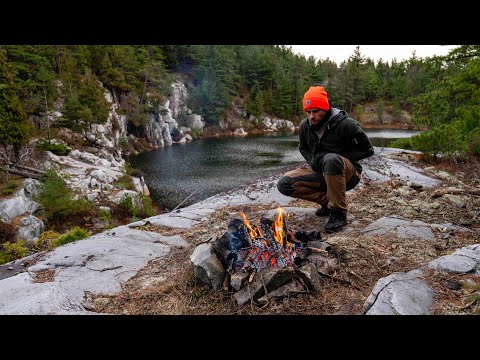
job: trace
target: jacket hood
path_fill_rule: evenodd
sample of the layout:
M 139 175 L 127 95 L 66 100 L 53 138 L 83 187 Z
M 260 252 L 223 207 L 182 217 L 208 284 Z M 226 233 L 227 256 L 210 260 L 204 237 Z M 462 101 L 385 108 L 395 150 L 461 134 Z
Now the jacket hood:
M 339 122 L 348 117 L 347 111 L 336 108 L 331 107 L 331 114 L 327 121 L 326 120 L 325 125 L 329 128 L 330 128 L 334 126 Z

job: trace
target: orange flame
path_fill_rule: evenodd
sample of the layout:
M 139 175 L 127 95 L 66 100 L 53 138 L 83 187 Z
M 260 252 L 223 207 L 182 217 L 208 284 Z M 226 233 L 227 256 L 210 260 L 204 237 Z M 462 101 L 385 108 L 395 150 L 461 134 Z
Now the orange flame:
M 255 231 L 247 219 L 245 214 L 242 212 L 240 212 L 241 217 L 242 216 L 244 223 L 246 226 L 249 232 L 250 238 L 253 240 L 257 238 L 258 236 L 257 232 Z
M 291 266 L 296 255 L 295 245 L 287 241 L 287 235 L 284 230 L 285 224 L 284 216 L 288 216 L 282 207 L 278 207 L 275 221 L 272 222 L 269 229 L 261 229 L 265 224 L 260 221 L 255 230 L 247 219 L 244 213 L 240 212 L 245 226 L 249 234 L 251 242 L 250 249 L 244 258 L 244 268 L 248 271 L 259 271 L 266 267 L 278 267 Z M 273 238 L 280 247 L 272 243 Z M 267 231 L 266 238 L 263 231 Z
M 283 245 L 284 234 L 283 231 L 283 214 L 286 213 L 284 209 L 282 207 L 278 207 L 277 210 L 277 216 L 275 221 L 273 225 L 274 227 L 273 231 L 275 240 L 282 245 Z
M 285 236 L 283 229 L 283 214 L 287 215 L 285 211 L 282 207 L 277 207 L 277 214 L 276 219 L 272 225 L 272 229 L 273 235 L 276 241 L 282 246 Z M 242 216 L 244 224 L 245 224 L 248 230 L 250 238 L 253 240 L 257 239 L 257 237 L 264 237 L 258 225 L 255 230 L 247 219 L 245 214 L 241 211 L 240 214 Z

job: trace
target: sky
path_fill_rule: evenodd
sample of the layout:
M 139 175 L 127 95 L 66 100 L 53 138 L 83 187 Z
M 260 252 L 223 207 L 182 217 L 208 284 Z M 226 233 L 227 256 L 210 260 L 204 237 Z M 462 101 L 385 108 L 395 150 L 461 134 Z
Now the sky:
M 338 66 L 342 62 L 347 60 L 353 54 L 356 47 L 360 46 L 360 53 L 366 58 L 370 58 L 376 63 L 380 58 L 385 62 L 390 62 L 395 58 L 397 62 L 408 59 L 412 56 L 412 52 L 415 51 L 418 58 L 424 58 L 436 55 L 446 55 L 449 51 L 458 45 L 287 45 L 292 47 L 293 52 L 305 55 L 307 58 L 312 55 L 318 60 L 320 59 L 324 60 L 329 59 L 336 62 Z

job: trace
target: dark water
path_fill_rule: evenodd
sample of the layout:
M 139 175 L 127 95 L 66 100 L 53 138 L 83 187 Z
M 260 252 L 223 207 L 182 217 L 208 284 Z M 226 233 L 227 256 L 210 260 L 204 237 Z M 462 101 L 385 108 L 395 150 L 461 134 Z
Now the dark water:
M 277 134 L 272 134 L 237 138 L 201 139 L 185 144 L 176 144 L 172 146 L 130 157 L 128 160 L 134 168 L 142 170 L 146 182 L 150 190 L 153 202 L 170 210 L 174 208 L 193 193 L 195 193 L 179 207 L 184 207 L 202 200 L 221 192 L 234 189 L 238 186 L 271 174 L 283 167 L 304 161 L 298 150 L 298 135 Z M 391 140 L 401 137 L 410 136 L 415 132 L 398 130 L 369 130 L 367 132 L 374 146 L 387 146 Z
M 271 174 L 276 170 L 282 167 L 303 161 L 298 149 L 298 137 L 293 135 L 276 135 L 267 136 L 249 136 L 245 138 L 237 138 L 201 139 L 185 144 L 177 144 L 151 152 L 141 154 L 128 159 L 132 166 L 143 171 L 145 180 L 150 190 L 153 203 L 165 205 L 170 211 L 196 190 L 197 190 L 181 207 L 197 202 L 220 192 L 230 190 L 254 180 Z

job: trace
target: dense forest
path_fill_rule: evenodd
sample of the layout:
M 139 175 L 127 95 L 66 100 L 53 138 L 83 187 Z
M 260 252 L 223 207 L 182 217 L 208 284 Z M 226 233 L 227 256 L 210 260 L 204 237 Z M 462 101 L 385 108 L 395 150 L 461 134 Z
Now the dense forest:
M 37 130 L 50 128 L 48 114 L 59 109 L 63 116 L 51 126 L 69 128 L 75 131 L 87 130 L 92 124 L 101 124 L 107 121 L 109 105 L 104 96 L 102 86 L 109 90 L 120 107 L 119 112 L 126 115 L 130 128 L 143 127 L 149 114 L 158 111 L 158 104 L 167 97 L 175 74 L 181 74 L 191 81 L 189 108 L 202 116 L 208 126 L 214 126 L 226 116 L 233 98 L 240 96 L 244 98 L 248 115 L 258 116 L 264 113 L 298 122 L 303 116 L 301 104 L 303 93 L 314 83 L 324 84 L 334 106 L 345 109 L 361 121 L 362 105 L 368 102 L 377 102 L 378 118 L 382 118 L 383 104 L 390 105 L 396 112 L 407 108 L 412 114 L 412 121 L 419 126 L 426 126 L 431 130 L 414 137 L 397 141 L 394 146 L 457 156 L 480 155 L 480 45 L 460 45 L 444 57 L 418 58 L 413 54 L 408 60 L 376 63 L 362 55 L 358 46 L 348 60 L 338 65 L 329 59 L 321 60 L 296 54 L 288 46 L 266 45 L 0 45 L 0 143 L 2 147 L 10 146 L 17 152 Z

